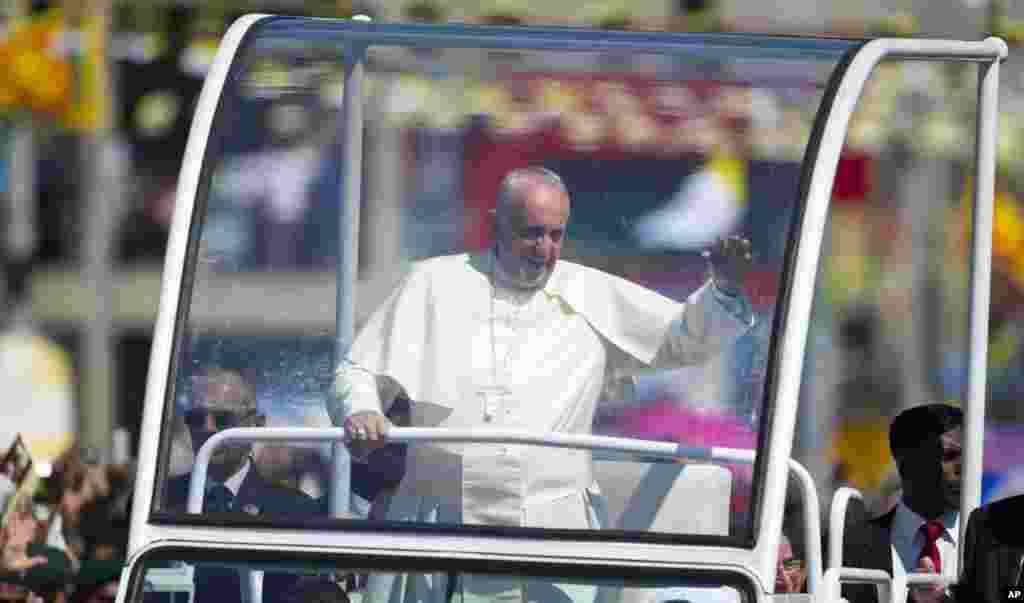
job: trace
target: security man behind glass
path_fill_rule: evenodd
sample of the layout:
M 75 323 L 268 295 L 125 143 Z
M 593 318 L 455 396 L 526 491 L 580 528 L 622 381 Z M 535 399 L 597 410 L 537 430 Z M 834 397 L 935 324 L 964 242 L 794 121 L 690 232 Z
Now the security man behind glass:
M 247 443 L 221 445 L 210 458 L 207 474 L 206 490 L 202 510 L 203 514 L 240 512 L 252 515 L 321 515 L 324 507 L 300 490 L 274 483 L 261 475 L 252 455 L 252 445 Z M 195 453 L 213 435 L 222 430 L 235 427 L 261 427 L 266 425 L 266 417 L 258 411 L 254 390 L 238 372 L 219 368 L 211 368 L 194 378 L 192 385 L 193 402 L 185 417 Z M 185 511 L 191 472 L 168 480 L 164 509 L 171 511 Z

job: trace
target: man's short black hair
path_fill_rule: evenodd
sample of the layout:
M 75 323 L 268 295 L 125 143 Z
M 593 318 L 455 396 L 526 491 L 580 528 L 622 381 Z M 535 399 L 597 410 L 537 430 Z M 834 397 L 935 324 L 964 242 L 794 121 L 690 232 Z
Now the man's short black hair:
M 942 403 L 934 403 L 912 407 L 901 412 L 892 421 L 889 433 L 889 440 L 892 457 L 897 460 L 901 459 L 906 451 L 916 447 L 922 441 L 932 438 L 937 439 L 943 434 L 962 425 L 963 421 L 963 413 L 961 409 L 953 405 Z

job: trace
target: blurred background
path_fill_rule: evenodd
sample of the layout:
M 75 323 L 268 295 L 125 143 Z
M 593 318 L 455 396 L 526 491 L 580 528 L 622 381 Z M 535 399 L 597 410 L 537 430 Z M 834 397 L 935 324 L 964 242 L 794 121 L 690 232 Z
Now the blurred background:
M 0 291 L 0 448 L 20 433 L 41 471 L 76 441 L 105 462 L 129 462 L 137 446 L 152 333 L 176 182 L 194 104 L 220 38 L 235 17 L 254 12 L 397 21 L 562 25 L 636 30 L 735 31 L 858 37 L 919 35 L 979 39 L 993 32 L 1012 44 L 1003 72 L 989 362 L 984 500 L 1024 491 L 1024 469 L 1014 451 L 1024 448 L 1024 160 L 1020 152 L 1024 139 L 1024 66 L 1016 60 L 1024 40 L 1024 7 L 1005 0 L 775 0 L 633 0 L 628 2 L 412 0 L 346 1 L 3 1 L 0 39 L 0 233 L 4 287 Z M 926 401 L 961 400 L 966 389 L 966 191 L 970 191 L 976 70 L 924 64 L 883 65 L 857 110 L 839 167 L 821 281 L 807 353 L 807 376 L 794 455 L 809 467 L 826 494 L 840 484 L 854 484 L 881 508 L 897 489 L 886 440 L 889 421 L 901 408 Z M 216 183 L 217 223 L 209 241 L 240 270 L 271 284 L 315 277 L 320 265 L 259 232 L 301 232 L 313 238 L 320 219 L 307 151 L 297 144 L 286 157 L 254 152 L 237 174 L 265 171 L 266 162 L 293 171 L 297 190 L 279 190 L 230 173 Z M 473 186 L 475 164 L 461 162 L 441 87 L 424 78 L 399 78 L 389 96 L 411 135 L 404 143 L 418 167 L 403 185 L 432 221 L 431 248 L 409 252 L 442 253 L 451 236 L 471 241 L 480 234 L 460 229 L 466 215 L 453 215 L 441 205 L 454 190 Z M 751 68 L 749 93 L 711 103 L 711 121 L 737 117 L 756 126 L 745 175 L 795 183 L 808 130 L 799 94 L 808 73 L 764 73 Z M 643 159 L 661 123 L 639 115 L 626 141 L 607 142 L 613 105 L 596 103 L 589 122 L 577 124 L 568 140 L 578 155 Z M 531 101 L 514 93 L 482 97 L 501 132 L 490 156 L 530 146 Z M 254 116 L 267 139 L 294 140 L 315 129 L 317 115 L 299 103 Z M 284 65 L 266 64 L 253 77 L 253 94 L 272 96 L 305 84 Z M 687 98 L 643 100 L 665 113 L 685 109 Z M 754 232 L 759 253 L 780 253 L 782 243 Z M 764 77 L 787 83 L 773 89 L 756 85 Z M 751 198 L 750 215 L 765 217 L 767 213 Z M 289 325 L 267 326 L 268 346 L 274 346 L 273 331 Z M 703 151 L 697 142 L 685 151 L 698 159 Z M 466 198 L 483 198 L 485 191 L 462 190 Z M 645 65 L 623 65 L 624 70 L 644 74 Z M 326 95 L 317 101 L 328 107 L 340 99 Z M 253 151 L 275 147 L 253 139 Z

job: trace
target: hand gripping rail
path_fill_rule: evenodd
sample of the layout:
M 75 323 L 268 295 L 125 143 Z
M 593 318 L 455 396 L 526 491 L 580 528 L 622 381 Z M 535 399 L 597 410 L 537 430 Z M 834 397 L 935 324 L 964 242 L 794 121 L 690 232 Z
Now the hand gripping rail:
M 632 453 L 659 457 L 746 464 L 755 462 L 754 450 L 719 447 L 689 447 L 674 443 L 604 436 L 550 432 L 541 434 L 521 430 L 503 429 L 475 429 L 409 428 L 390 427 L 387 436 L 388 442 L 403 443 L 428 442 L 513 444 Z M 315 442 L 338 443 L 345 441 L 344 428 L 279 427 L 271 428 L 242 427 L 223 430 L 210 437 L 197 453 L 188 492 L 187 512 L 193 514 L 201 513 L 204 493 L 210 459 L 217 448 L 231 442 Z M 822 582 L 821 538 L 819 522 L 820 506 L 816 488 L 808 471 L 797 461 L 789 459 L 790 474 L 795 477 L 805 504 L 804 518 L 808 557 L 808 589 L 811 594 L 818 592 Z
M 823 577 L 823 601 L 841 601 L 840 582 L 872 583 L 881 587 L 879 601 L 889 601 L 893 603 L 904 603 L 902 594 L 908 585 L 923 584 L 941 584 L 948 585 L 954 579 L 942 575 L 913 572 L 902 575 L 891 576 L 885 571 L 872 569 L 848 567 L 842 566 L 842 557 L 846 513 L 850 499 L 863 500 L 863 494 L 855 488 L 841 487 L 834 494 L 830 508 L 829 525 L 829 533 L 828 568 Z

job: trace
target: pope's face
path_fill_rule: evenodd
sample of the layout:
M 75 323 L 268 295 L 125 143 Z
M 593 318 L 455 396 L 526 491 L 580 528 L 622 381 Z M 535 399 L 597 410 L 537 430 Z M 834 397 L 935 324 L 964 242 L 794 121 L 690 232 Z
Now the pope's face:
M 498 259 L 504 274 L 514 286 L 526 289 L 535 289 L 543 286 L 553 270 L 559 258 L 564 240 L 567 221 L 569 216 L 569 200 L 566 194 L 557 187 L 544 184 L 531 184 L 526 190 L 520 202 L 508 206 L 503 215 L 499 214 L 497 238 Z

